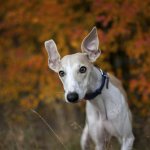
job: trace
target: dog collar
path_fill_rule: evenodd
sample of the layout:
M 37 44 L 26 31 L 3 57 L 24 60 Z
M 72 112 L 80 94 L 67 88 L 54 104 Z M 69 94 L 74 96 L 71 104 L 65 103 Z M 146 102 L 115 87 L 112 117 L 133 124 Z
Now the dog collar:
M 109 77 L 107 73 L 102 71 L 100 68 L 100 70 L 102 78 L 101 84 L 100 87 L 93 92 L 89 93 L 86 93 L 85 97 L 83 98 L 89 100 L 93 99 L 100 94 L 101 94 L 102 91 L 104 87 L 104 86 L 106 82 L 106 87 L 108 90 L 109 78 Z

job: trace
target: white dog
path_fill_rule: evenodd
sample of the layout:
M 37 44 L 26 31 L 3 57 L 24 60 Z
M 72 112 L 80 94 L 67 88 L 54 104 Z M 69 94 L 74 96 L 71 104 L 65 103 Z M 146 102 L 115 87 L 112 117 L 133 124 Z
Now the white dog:
M 134 137 L 132 131 L 132 123 L 131 114 L 127 102 L 127 97 L 125 92 L 121 85 L 120 81 L 113 76 L 105 73 L 100 69 L 99 69 L 92 64 L 100 55 L 99 45 L 99 41 L 96 28 L 95 26 L 90 33 L 86 36 L 81 45 L 82 53 L 78 53 L 66 56 L 61 59 L 56 46 L 55 41 L 51 40 L 45 42 L 45 46 L 48 53 L 48 64 L 51 69 L 58 73 L 61 80 L 63 84 L 65 92 L 65 98 L 67 102 L 75 103 L 81 101 L 82 99 L 86 99 L 86 122 L 81 139 L 81 144 L 82 150 L 87 150 L 87 147 L 89 138 L 92 139 L 95 144 L 95 150 L 103 150 L 104 148 L 105 139 L 109 136 L 114 136 L 118 139 L 121 144 L 121 150 L 131 150 L 133 145 Z

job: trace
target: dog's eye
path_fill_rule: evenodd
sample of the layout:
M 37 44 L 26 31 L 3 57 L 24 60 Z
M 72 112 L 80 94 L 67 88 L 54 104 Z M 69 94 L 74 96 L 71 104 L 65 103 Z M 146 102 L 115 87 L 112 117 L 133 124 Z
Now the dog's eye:
M 87 69 L 85 66 L 82 66 L 79 70 L 80 73 L 85 73 Z
M 62 78 L 65 74 L 65 72 L 63 71 L 59 71 L 59 74 Z

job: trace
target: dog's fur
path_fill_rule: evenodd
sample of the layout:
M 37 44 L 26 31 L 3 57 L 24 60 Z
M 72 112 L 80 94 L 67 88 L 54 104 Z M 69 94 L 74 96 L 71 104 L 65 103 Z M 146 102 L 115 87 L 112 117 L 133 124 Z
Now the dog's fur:
M 92 139 L 95 144 L 95 150 L 103 150 L 105 141 L 107 139 L 111 136 L 115 136 L 121 144 L 121 150 L 131 150 L 133 145 L 134 137 L 132 131 L 132 123 L 131 114 L 127 102 L 127 97 L 125 92 L 121 85 L 120 81 L 113 76 L 109 75 L 109 86 L 108 90 L 105 85 L 103 89 L 102 88 L 102 93 L 91 100 L 86 100 L 86 120 L 85 127 L 81 139 L 81 144 L 82 150 L 87 150 L 88 142 L 89 139 Z M 99 41 L 96 28 L 94 27 L 90 33 L 86 36 L 81 45 L 82 53 L 78 53 L 66 56 L 61 59 L 60 58 L 55 42 L 51 40 L 45 42 L 45 46 L 48 53 L 48 64 L 51 69 L 58 73 L 60 70 L 64 72 L 64 76 L 60 78 L 63 84 L 65 92 L 65 98 L 68 103 L 68 99 L 67 97 L 68 93 L 73 92 L 77 93 L 78 97 L 77 102 L 81 101 L 85 96 L 86 93 L 94 91 L 100 87 L 102 78 L 101 73 L 92 63 L 98 58 L 100 54 L 99 45 Z M 80 73 L 79 70 L 81 66 L 85 66 L 87 69 L 85 73 Z

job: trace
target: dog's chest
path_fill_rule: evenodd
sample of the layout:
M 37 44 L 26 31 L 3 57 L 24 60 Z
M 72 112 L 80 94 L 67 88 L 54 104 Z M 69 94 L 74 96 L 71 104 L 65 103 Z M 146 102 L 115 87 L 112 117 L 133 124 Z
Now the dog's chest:
M 99 107 L 96 107 L 92 105 L 88 102 L 87 101 L 86 110 L 86 116 L 87 122 L 89 129 L 89 131 L 91 136 L 95 136 L 95 134 L 102 134 L 98 132 L 101 131 L 102 127 L 104 132 L 106 131 L 111 135 L 117 136 L 117 133 L 113 125 L 112 126 L 112 122 L 113 121 L 109 120 L 108 119 L 105 112 L 104 106 L 102 106 L 103 102 L 102 104 L 101 102 L 101 112 L 99 108 L 98 110 Z

